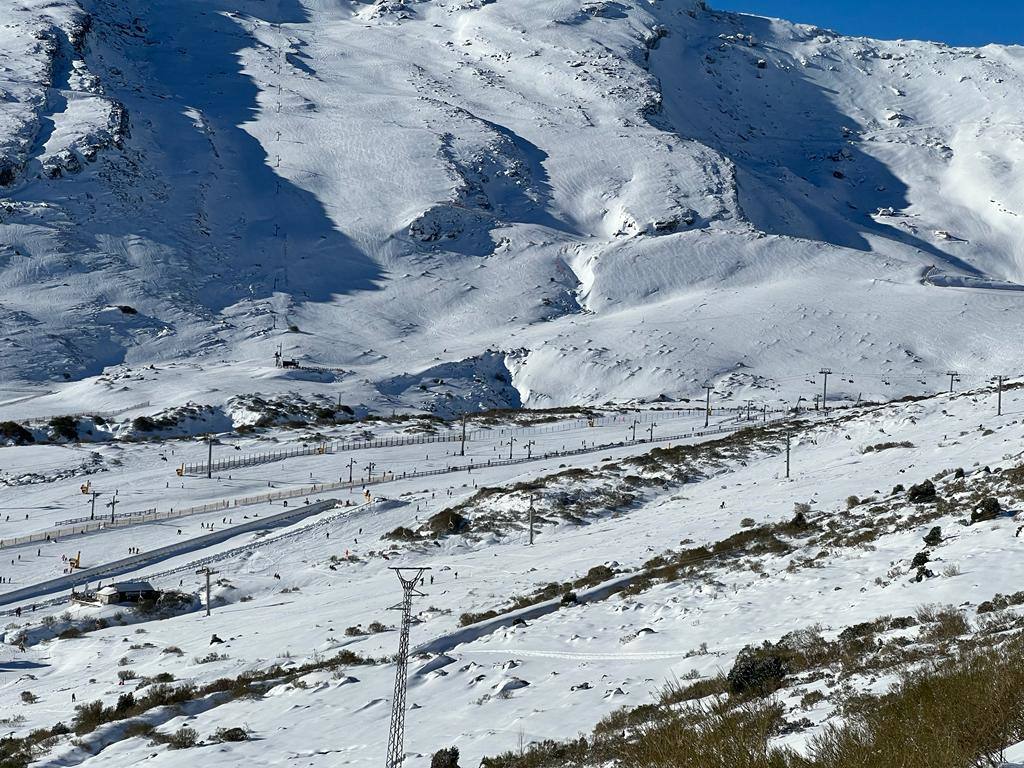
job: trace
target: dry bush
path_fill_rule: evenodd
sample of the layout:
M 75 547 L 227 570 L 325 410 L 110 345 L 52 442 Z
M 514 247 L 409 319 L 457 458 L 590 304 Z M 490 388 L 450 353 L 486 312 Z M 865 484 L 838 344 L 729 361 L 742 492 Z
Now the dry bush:
M 840 728 L 833 725 L 812 741 L 808 768 L 992 768 L 1003 763 L 1003 748 L 1024 739 L 1024 655 L 1018 641 L 1012 650 L 991 650 L 947 662 L 937 669 L 907 677 L 896 689 Z

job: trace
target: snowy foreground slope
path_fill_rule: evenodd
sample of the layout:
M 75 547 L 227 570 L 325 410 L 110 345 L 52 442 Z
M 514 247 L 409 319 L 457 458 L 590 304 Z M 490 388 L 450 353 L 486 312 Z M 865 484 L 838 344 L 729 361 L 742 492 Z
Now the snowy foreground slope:
M 572 738 L 619 708 L 649 704 L 668 681 L 714 684 L 744 646 L 794 637 L 810 646 L 866 637 L 872 642 L 824 666 L 787 675 L 777 695 L 790 725 L 777 741 L 800 748 L 825 725 L 842 721 L 840 708 L 856 693 L 882 693 L 904 669 L 956 653 L 959 641 L 1021 631 L 1020 515 L 1024 397 L 1012 387 L 997 418 L 992 390 L 813 414 L 782 423 L 749 422 L 750 430 L 715 440 L 687 439 L 652 446 L 628 443 L 590 455 L 384 484 L 371 505 L 341 507 L 268 534 L 247 534 L 125 574 L 193 597 L 166 619 L 127 607 L 70 606 L 65 592 L 12 602 L 3 595 L 61 574 L 61 556 L 80 552 L 87 567 L 201 535 L 211 526 L 283 509 L 279 504 L 105 531 L 59 542 L 0 549 L 1 605 L 26 611 L 5 617 L 0 664 L 3 727 L 17 737 L 75 719 L 75 707 L 96 700 L 111 708 L 129 691 L 138 702 L 177 701 L 91 728 L 44 743 L 33 755 L 39 765 L 125 766 L 139 764 L 374 766 L 384 761 L 394 670 L 397 583 L 389 566 L 430 566 L 414 625 L 405 766 L 426 766 L 434 750 L 457 745 L 464 765 L 541 740 Z M 221 476 L 180 478 L 154 454 L 175 451 L 173 461 L 199 460 L 206 451 L 195 442 L 0 449 L 4 466 L 38 470 L 3 491 L 8 508 L 31 508 L 4 523 L 3 537 L 29 532 L 82 506 L 79 482 L 106 492 L 120 486 L 128 505 L 145 506 L 241 495 L 270 482 L 280 489 L 344 474 L 347 456 L 302 456 Z M 493 424 L 467 445 L 468 454 L 482 460 L 505 452 L 508 436 L 535 441 L 537 454 L 585 442 L 621 441 L 633 417 L 684 433 L 703 422 L 689 415 L 610 413 L 610 422 L 556 421 L 532 427 Z M 355 459 L 397 469 L 453 462 L 447 450 L 399 447 L 359 452 Z M 203 617 L 198 602 L 201 564 L 216 569 L 211 617 Z M 200 745 L 176 751 L 152 739 L 192 727 Z M 294 433 L 269 430 L 245 438 L 247 450 L 270 446 Z M 525 520 L 532 495 L 538 519 L 536 544 L 529 546 Z M 537 606 L 525 621 L 514 621 L 517 597 Z M 785 478 L 784 430 L 791 431 L 792 478 Z M 248 740 L 219 742 L 224 729 L 243 729 Z M 361 500 L 358 487 L 333 493 L 340 500 Z M 1024 745 L 1010 747 L 1005 759 L 1024 758 Z M 559 599 L 571 589 L 581 603 Z
M 0 366 L 5 418 L 134 405 L 223 404 L 233 393 L 329 390 L 355 408 L 429 408 L 445 414 L 489 405 L 532 406 L 700 395 L 705 380 L 723 383 L 735 394 L 771 399 L 806 395 L 805 376 L 824 365 L 847 374 L 834 391 L 854 399 L 937 389 L 947 368 L 977 379 L 1020 369 L 1020 347 L 1003 328 L 1021 299 L 1022 53 L 1020 48 L 953 49 L 939 44 L 845 38 L 821 29 L 713 11 L 695 0 L 346 2 L 288 0 L 5 2 L 0 11 Z M 282 372 L 271 365 L 279 344 L 285 357 L 332 370 Z

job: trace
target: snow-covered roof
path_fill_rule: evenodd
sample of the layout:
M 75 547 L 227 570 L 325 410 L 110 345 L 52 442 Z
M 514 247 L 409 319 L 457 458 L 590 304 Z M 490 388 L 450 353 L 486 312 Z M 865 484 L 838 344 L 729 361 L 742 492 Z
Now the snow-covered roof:
M 118 582 L 105 589 L 113 588 L 115 590 L 119 592 L 131 592 L 154 591 L 154 587 L 147 581 L 130 581 L 126 582 Z

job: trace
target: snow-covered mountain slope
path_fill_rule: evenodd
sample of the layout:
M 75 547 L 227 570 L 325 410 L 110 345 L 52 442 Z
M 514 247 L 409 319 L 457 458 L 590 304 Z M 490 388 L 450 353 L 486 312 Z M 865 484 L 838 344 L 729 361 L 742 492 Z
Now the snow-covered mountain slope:
M 1017 381 L 997 418 L 991 392 L 973 392 L 850 410 L 790 422 L 792 477 L 786 478 L 783 427 L 770 423 L 715 442 L 681 441 L 671 448 L 629 444 L 595 456 L 476 471 L 394 482 L 376 489 L 388 499 L 334 510 L 267 534 L 248 533 L 127 575 L 151 578 L 157 588 L 198 593 L 202 565 L 214 567 L 213 614 L 205 618 L 193 598 L 165 617 L 126 605 L 101 607 L 22 600 L 22 616 L 6 616 L 0 635 L 0 699 L 7 754 L 59 722 L 79 732 L 35 741 L 34 766 L 122 766 L 145 760 L 160 764 L 372 766 L 384 759 L 394 680 L 398 586 L 391 566 L 429 567 L 413 628 L 404 765 L 427 766 L 434 750 L 457 745 L 465 767 L 488 755 L 588 732 L 609 713 L 650 704 L 670 680 L 703 685 L 698 698 L 715 693 L 743 647 L 786 639 L 816 647 L 822 663 L 786 672 L 775 695 L 788 725 L 772 739 L 801 749 L 822 729 L 842 722 L 859 694 L 884 692 L 905 671 L 1023 632 L 1020 547 L 1024 397 Z M 181 490 L 159 487 L 173 472 L 154 455 L 203 449 L 171 443 L 97 447 L 100 475 L 78 465 L 83 451 L 57 447 L 2 449 L 4 465 L 34 467 L 50 476 L 3 491 L 32 509 L 32 519 L 4 521 L 3 536 L 37 530 L 38 521 L 82 501 L 77 484 L 88 476 L 99 490 L 120 487 L 129 506 L 250 493 L 270 478 L 279 487 L 329 478 L 341 463 L 338 456 L 302 457 L 210 479 L 189 477 Z M 245 509 L 0 550 L 6 593 L 61 574 L 61 555 L 79 553 L 87 567 L 202 535 Z M 547 448 L 603 428 L 565 420 L 515 434 Z M 360 453 L 360 460 L 401 469 L 421 460 L 420 449 L 399 447 Z M 180 752 L 154 743 L 144 723 L 166 735 L 186 726 L 204 744 Z M 504 446 L 509 423 L 468 447 L 477 458 Z M 629 589 L 586 597 L 589 586 L 634 577 Z M 463 518 L 457 528 L 429 526 L 446 507 Z M 537 518 L 535 544 L 528 544 L 527 512 L 532 496 Z M 218 743 L 218 730 L 243 728 L 242 742 Z M 528 619 L 513 622 L 516 603 L 540 606 Z M 98 724 L 86 704 L 101 701 L 110 722 Z M 1024 759 L 1024 744 L 1015 744 L 1005 758 Z M 245 439 L 273 441 L 286 435 L 269 432 Z M 359 501 L 359 487 L 338 497 Z M 280 503 L 246 511 L 282 511 Z M 571 589 L 582 599 L 559 601 Z
M 1024 54 L 1019 48 L 955 49 L 936 44 L 843 38 L 828 31 L 712 10 L 695 0 L 349 2 L 345 0 L 30 1 L 3 5 L 0 125 L 0 373 L 7 389 L 57 390 L 39 410 L 224 401 L 236 392 L 325 389 L 355 405 L 456 411 L 479 404 L 542 405 L 698 395 L 705 380 L 727 382 L 736 394 L 770 399 L 805 394 L 805 375 L 823 365 L 846 373 L 837 394 L 870 397 L 937 387 L 950 367 L 980 378 L 1020 366 L 1020 348 L 1004 330 L 1021 297 L 1021 101 Z M 272 366 L 278 344 L 284 355 L 331 371 L 283 371 Z

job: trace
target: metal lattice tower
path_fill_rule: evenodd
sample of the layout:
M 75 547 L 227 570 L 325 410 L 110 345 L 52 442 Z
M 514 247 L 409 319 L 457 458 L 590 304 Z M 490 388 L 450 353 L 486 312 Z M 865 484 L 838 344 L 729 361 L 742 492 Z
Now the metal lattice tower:
M 393 610 L 402 610 L 399 649 L 396 659 L 396 672 L 386 768 L 399 768 L 404 758 L 404 733 L 406 702 L 409 639 L 412 620 L 412 600 L 425 594 L 415 589 L 427 567 L 392 567 L 401 583 L 403 590 L 403 599 L 400 604 L 392 607 Z

